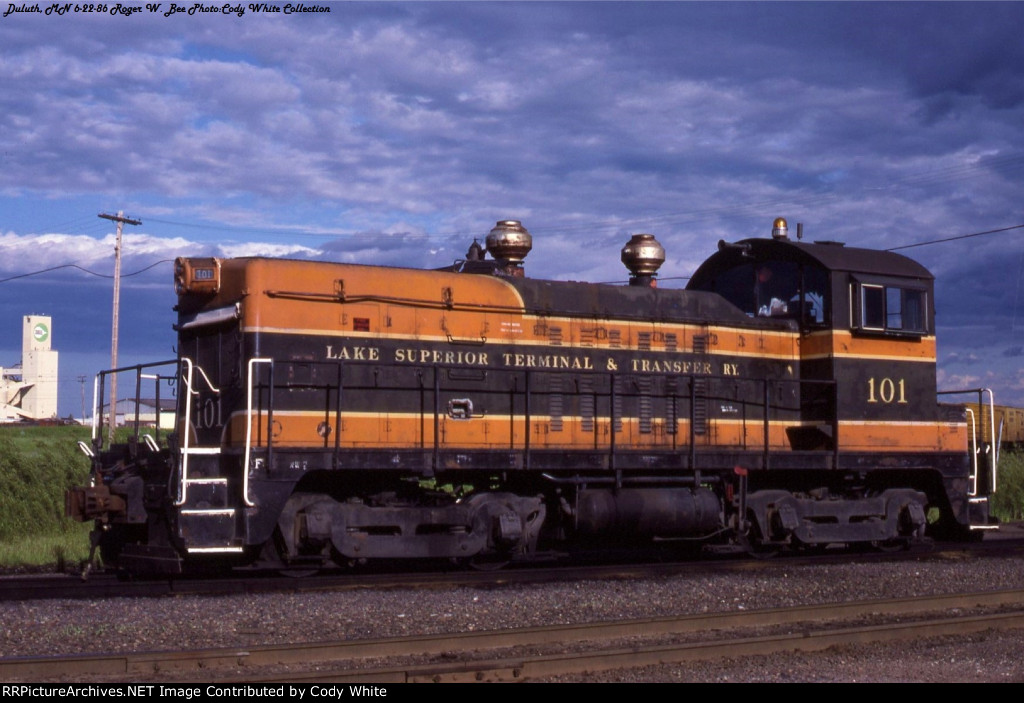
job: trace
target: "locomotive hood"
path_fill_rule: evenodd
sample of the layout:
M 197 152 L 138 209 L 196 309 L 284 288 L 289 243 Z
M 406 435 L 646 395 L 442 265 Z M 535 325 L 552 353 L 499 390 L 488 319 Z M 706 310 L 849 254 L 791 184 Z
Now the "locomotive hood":
M 752 320 L 717 294 L 696 290 L 663 289 L 637 286 L 623 286 L 529 279 L 508 279 L 522 297 L 525 313 L 544 315 L 562 315 L 600 319 L 654 320 L 668 322 L 684 322 L 705 323 L 709 321 L 726 322 L 742 326 L 773 327 L 784 329 L 792 326 L 782 320 Z

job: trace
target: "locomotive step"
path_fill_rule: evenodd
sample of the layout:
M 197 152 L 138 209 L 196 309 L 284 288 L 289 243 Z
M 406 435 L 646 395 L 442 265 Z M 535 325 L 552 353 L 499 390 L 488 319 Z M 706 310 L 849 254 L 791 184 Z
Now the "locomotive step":
M 180 511 L 178 519 L 178 534 L 184 541 L 189 552 L 214 550 L 231 551 L 241 551 L 236 534 L 236 519 L 237 511 L 233 508 L 202 508 L 198 509 L 184 509 Z
M 185 482 L 185 502 L 182 509 L 221 509 L 229 507 L 228 490 L 228 480 L 224 478 L 205 478 L 201 479 L 193 479 Z
M 999 530 L 999 519 L 991 515 L 989 511 L 989 499 L 986 495 L 968 498 L 970 517 L 970 531 Z

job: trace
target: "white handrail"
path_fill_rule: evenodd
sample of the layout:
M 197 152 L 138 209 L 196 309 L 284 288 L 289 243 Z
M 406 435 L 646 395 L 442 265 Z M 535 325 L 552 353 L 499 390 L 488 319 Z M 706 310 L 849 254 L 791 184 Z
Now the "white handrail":
M 977 496 L 977 443 L 976 439 L 977 431 L 974 413 L 971 408 L 964 408 L 969 417 L 971 426 L 971 435 L 972 447 L 971 458 L 972 464 L 969 479 L 969 483 L 968 496 Z
M 992 448 L 992 461 L 991 472 L 990 493 L 996 493 L 997 473 L 997 469 L 999 457 L 999 445 L 996 436 L 995 429 L 994 393 L 990 388 L 981 389 L 982 394 L 987 393 L 989 398 L 990 439 Z
M 95 457 L 95 454 L 91 447 L 85 442 L 81 440 L 77 442 L 77 445 L 84 454 L 91 459 Z
M 94 443 L 98 435 L 97 417 L 102 413 L 102 409 L 97 409 L 99 382 L 100 375 L 98 374 L 94 376 L 93 391 L 93 412 L 91 433 L 91 437 Z
M 146 433 L 142 435 L 143 440 L 150 450 L 155 453 L 159 451 L 159 447 L 152 435 Z M 158 416 L 157 422 L 159 422 L 159 414 Z
M 248 363 L 247 392 L 246 427 L 246 438 L 243 471 L 243 500 L 246 506 L 252 507 L 256 504 L 249 500 L 248 488 L 252 442 L 253 391 L 254 383 L 254 368 L 256 364 L 262 363 L 273 364 L 273 358 L 251 358 Z
M 986 452 L 991 452 L 991 473 L 987 488 L 988 494 L 995 493 L 997 488 L 998 466 L 1000 451 L 1000 443 L 1001 437 L 997 438 L 995 431 L 995 414 L 994 391 L 988 387 L 971 389 L 944 391 L 939 391 L 939 395 L 978 394 L 979 416 L 975 422 L 975 415 L 969 407 L 964 409 L 972 415 L 972 428 L 984 420 L 985 405 L 984 396 L 988 394 L 989 432 L 990 441 L 986 447 Z M 973 474 L 976 482 L 978 471 L 976 463 Z M 974 489 L 969 495 L 977 496 L 977 484 Z M 974 454 L 977 458 L 977 447 L 975 443 Z M 1001 434 L 1002 424 L 999 429 Z
M 218 394 L 222 391 L 214 386 L 201 366 L 194 367 L 199 371 L 211 391 Z M 198 391 L 193 391 L 197 394 L 198 394 Z
M 181 374 L 185 387 L 185 408 L 184 421 L 182 429 L 182 440 L 180 453 L 181 459 L 181 473 L 179 477 L 178 495 L 174 504 L 176 507 L 185 504 L 187 493 L 188 461 L 190 447 L 191 429 L 191 403 L 193 394 L 197 394 L 192 388 L 193 365 L 190 359 L 182 356 L 181 362 L 187 369 L 187 374 Z
M 182 357 L 181 362 L 187 369 L 187 374 L 181 374 L 185 387 L 185 411 L 181 452 L 181 470 L 178 500 L 173 504 L 177 507 L 183 505 L 187 498 L 188 472 L 188 458 L 191 453 L 201 453 L 216 454 L 220 452 L 219 448 L 211 449 L 190 446 L 191 432 L 191 416 L 192 396 L 199 396 L 199 391 L 193 388 L 193 371 L 197 370 L 211 391 L 218 394 L 222 391 L 214 386 L 201 366 L 196 365 L 187 357 Z

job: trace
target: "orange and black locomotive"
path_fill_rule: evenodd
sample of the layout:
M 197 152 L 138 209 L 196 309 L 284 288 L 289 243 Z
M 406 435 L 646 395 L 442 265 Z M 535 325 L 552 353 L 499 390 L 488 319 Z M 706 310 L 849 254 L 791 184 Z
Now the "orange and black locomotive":
M 791 240 L 781 217 L 770 237 L 725 243 L 697 269 L 684 291 L 655 286 L 665 251 L 651 234 L 635 235 L 620 253 L 630 273 L 629 286 L 534 280 L 523 273 L 532 238 L 518 221 L 502 221 L 453 266 L 433 271 L 295 260 L 183 258 L 176 261 L 178 359 L 119 371 L 175 385 L 174 428 L 148 433 L 137 422 L 127 442 L 105 446 L 98 431 L 92 447 L 93 485 L 68 492 L 69 513 L 96 522 L 94 538 L 106 564 L 131 571 L 176 572 L 205 565 L 252 565 L 301 570 L 379 559 L 453 559 L 486 565 L 537 558 L 557 550 L 659 542 L 754 550 L 846 544 L 906 545 L 930 532 L 965 536 L 989 523 L 986 497 L 994 479 L 968 449 L 969 428 L 962 409 L 937 403 L 933 278 L 922 266 L 898 254 Z

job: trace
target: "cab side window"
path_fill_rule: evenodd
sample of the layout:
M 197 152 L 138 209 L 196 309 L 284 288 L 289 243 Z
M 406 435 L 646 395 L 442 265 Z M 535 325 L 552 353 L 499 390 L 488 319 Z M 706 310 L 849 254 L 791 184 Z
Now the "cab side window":
M 851 284 L 851 299 L 853 303 L 851 327 L 865 331 L 899 335 L 927 335 L 928 329 L 926 309 L 927 295 L 925 290 L 895 284 L 858 282 Z

